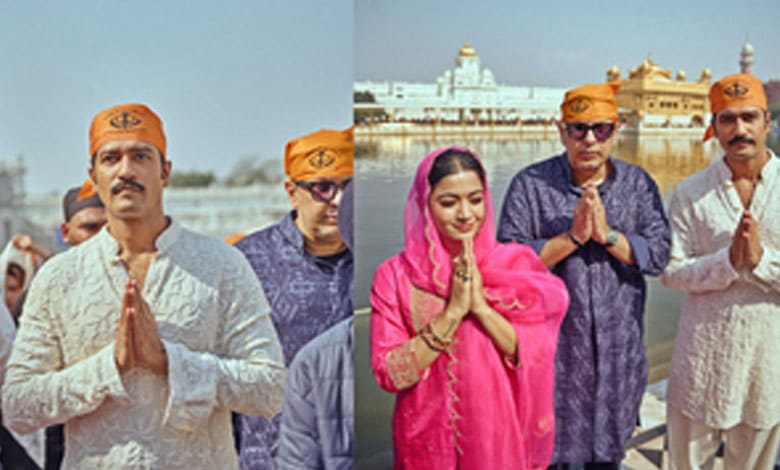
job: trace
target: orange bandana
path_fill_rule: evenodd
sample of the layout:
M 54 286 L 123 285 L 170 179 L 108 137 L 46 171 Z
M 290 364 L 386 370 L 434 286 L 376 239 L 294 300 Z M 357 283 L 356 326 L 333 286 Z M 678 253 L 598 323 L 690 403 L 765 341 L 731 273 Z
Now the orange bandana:
M 563 103 L 561 104 L 562 118 L 563 122 L 585 121 L 597 119 L 608 119 L 616 122 L 618 118 L 617 111 L 617 103 L 615 95 L 620 86 L 620 82 L 615 81 L 603 84 L 588 84 L 573 89 L 566 92 Z
M 81 187 L 76 199 L 79 202 L 94 196 L 97 194 L 96 189 L 91 178 L 87 177 Z
M 89 135 L 90 144 L 89 153 L 91 159 L 100 147 L 108 141 L 124 139 L 138 139 L 155 145 L 164 157 L 166 153 L 166 140 L 161 120 L 150 108 L 141 104 L 122 104 L 99 112 L 94 118 L 91 125 Z
M 227 244 L 232 245 L 234 245 L 245 238 L 247 234 L 241 233 L 234 233 L 232 234 L 227 236 L 224 240 Z
M 285 172 L 292 181 L 303 181 L 317 178 L 330 177 L 351 176 L 354 171 L 354 152 L 353 127 L 345 130 L 335 130 L 323 129 L 288 142 L 285 151 Z
M 761 81 L 753 75 L 740 73 L 727 76 L 712 85 L 709 93 L 709 97 L 713 119 L 720 110 L 733 106 L 750 105 L 755 106 L 765 111 L 767 108 L 767 101 L 763 85 Z M 714 135 L 714 130 L 711 123 L 707 128 L 703 141 L 706 141 Z

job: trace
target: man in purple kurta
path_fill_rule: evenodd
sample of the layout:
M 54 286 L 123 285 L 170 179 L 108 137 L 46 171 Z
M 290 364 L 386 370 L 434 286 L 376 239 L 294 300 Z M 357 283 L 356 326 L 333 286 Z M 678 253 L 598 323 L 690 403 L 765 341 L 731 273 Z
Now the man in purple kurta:
M 663 270 L 669 258 L 670 234 L 657 186 L 649 175 L 639 167 L 610 157 L 610 150 L 616 139 L 617 121 L 616 84 L 584 85 L 568 92 L 562 105 L 563 119 L 558 125 L 565 153 L 527 167 L 514 177 L 506 194 L 499 223 L 498 238 L 501 242 L 516 241 L 534 246 L 544 263 L 567 284 L 571 302 L 561 328 L 556 363 L 556 438 L 553 464 L 586 463 L 585 468 L 619 468 L 625 445 L 635 427 L 647 376 L 647 364 L 642 340 L 644 307 L 646 291 L 644 274 L 659 275 Z
M 353 255 L 339 231 L 338 217 L 344 186 L 352 179 L 354 160 L 353 134 L 351 129 L 343 131 L 324 129 L 290 141 L 285 149 L 285 171 L 289 179 L 284 184 L 293 210 L 279 223 L 249 235 L 235 245 L 244 254 L 256 273 L 272 311 L 271 316 L 282 346 L 286 366 L 290 366 L 299 349 L 315 337 L 352 314 Z M 238 417 L 240 465 L 244 470 L 273 468 L 273 463 L 278 447 L 280 416 L 270 419 L 252 416 Z

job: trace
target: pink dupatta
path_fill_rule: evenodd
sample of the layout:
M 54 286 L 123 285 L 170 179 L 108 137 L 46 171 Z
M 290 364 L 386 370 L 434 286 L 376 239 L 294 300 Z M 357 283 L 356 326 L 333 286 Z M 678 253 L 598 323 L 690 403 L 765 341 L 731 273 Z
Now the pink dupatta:
M 495 240 L 494 212 L 487 181 L 483 181 L 484 187 L 485 215 L 483 224 L 474 241 L 475 258 L 482 276 L 486 297 L 491 306 L 512 323 L 517 334 L 520 365 L 516 367 L 508 358 L 501 366 L 488 364 L 484 359 L 489 355 L 495 356 L 495 347 L 476 319 L 468 315 L 457 331 L 457 379 L 453 384 L 457 392 L 455 410 L 457 414 L 457 444 L 460 451 L 459 462 L 462 468 L 499 468 L 491 465 L 505 465 L 511 461 L 511 468 L 543 468 L 548 465 L 554 446 L 554 411 L 553 407 L 554 363 L 559 326 L 568 307 L 569 297 L 563 281 L 551 274 L 531 248 L 514 243 L 502 245 Z M 428 208 L 430 189 L 427 178 L 436 157 L 449 150 L 455 150 L 477 156 L 467 148 L 448 147 L 432 151 L 420 164 L 405 208 L 405 247 L 401 256 L 407 268 L 413 285 L 444 299 L 449 298 L 452 269 L 451 256 L 443 245 Z M 486 439 L 506 440 L 513 432 L 521 441 L 508 446 L 486 445 Z M 516 416 L 505 416 L 507 409 L 515 410 Z

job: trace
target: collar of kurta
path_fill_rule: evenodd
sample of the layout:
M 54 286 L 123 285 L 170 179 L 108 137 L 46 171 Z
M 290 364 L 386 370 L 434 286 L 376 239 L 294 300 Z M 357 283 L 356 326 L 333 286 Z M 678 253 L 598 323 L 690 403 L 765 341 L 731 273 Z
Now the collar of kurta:
M 170 222 L 168 226 L 160 233 L 155 241 L 157 252 L 161 254 L 169 252 L 180 237 L 183 228 L 171 216 L 166 216 Z M 111 257 L 117 256 L 120 251 L 120 246 L 117 240 L 112 236 L 108 230 L 108 225 L 105 225 L 98 234 L 94 237 L 103 251 Z
M 304 252 L 304 240 L 303 235 L 300 230 L 296 225 L 294 220 L 297 214 L 296 210 L 291 210 L 282 220 L 279 225 L 280 232 L 287 242 L 294 246 L 302 253 Z
M 280 231 L 285 240 L 296 248 L 302 256 L 314 258 L 315 260 L 333 264 L 337 264 L 352 254 L 348 248 L 341 252 L 333 255 L 321 257 L 314 256 L 305 251 L 305 248 L 303 235 L 297 226 L 294 220 L 297 214 L 295 210 L 291 210 L 279 224 Z
M 559 164 L 563 173 L 563 183 L 568 190 L 579 196 L 581 196 L 584 192 L 584 187 L 574 184 L 571 168 L 568 159 L 567 151 L 557 158 L 559 158 Z M 608 158 L 608 162 L 610 166 L 610 170 L 606 178 L 602 183 L 598 185 L 598 193 L 602 196 L 608 192 L 616 179 L 619 168 L 611 154 Z
M 765 180 L 778 172 L 778 167 L 780 164 L 780 159 L 774 154 L 772 150 L 768 149 L 770 158 L 761 170 L 760 175 L 762 180 Z M 716 162 L 716 167 L 720 178 L 723 183 L 732 182 L 733 174 L 730 168 L 726 162 L 726 158 L 725 155 Z

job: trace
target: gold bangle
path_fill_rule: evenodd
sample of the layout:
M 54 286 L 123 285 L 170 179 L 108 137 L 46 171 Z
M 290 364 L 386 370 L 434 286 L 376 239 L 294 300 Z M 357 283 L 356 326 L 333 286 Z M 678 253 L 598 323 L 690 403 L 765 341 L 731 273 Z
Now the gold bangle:
M 447 340 L 438 336 L 432 329 L 432 323 L 429 323 L 421 329 L 421 333 L 425 335 L 426 337 L 430 335 L 430 337 L 437 346 L 443 350 L 447 348 L 451 344 L 451 340 Z
M 425 327 L 430 332 L 433 339 L 440 347 L 446 348 L 451 345 L 452 339 L 446 339 L 437 335 L 432 326 L 432 322 Z
M 432 341 L 424 331 L 423 332 L 424 328 L 418 332 L 420 338 L 423 340 L 427 347 L 436 352 L 443 352 L 446 350 L 443 348 L 441 348 L 435 345 L 434 345 Z

